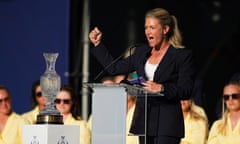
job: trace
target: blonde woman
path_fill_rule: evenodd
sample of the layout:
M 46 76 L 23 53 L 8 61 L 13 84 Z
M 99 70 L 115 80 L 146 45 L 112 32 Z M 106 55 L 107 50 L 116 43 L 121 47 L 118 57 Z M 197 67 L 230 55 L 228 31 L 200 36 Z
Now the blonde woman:
M 151 97 L 147 102 L 147 121 L 145 124 L 145 111 L 144 107 L 145 103 L 143 98 L 137 98 L 135 110 L 130 130 L 131 133 L 136 134 L 140 134 L 145 133 L 145 127 L 146 129 L 146 143 L 151 144 L 178 144 L 184 135 L 184 125 L 181 107 L 180 100 L 190 98 L 194 80 L 194 75 L 192 51 L 184 47 L 182 43 L 182 37 L 178 25 L 176 17 L 163 8 L 156 8 L 148 11 L 145 15 L 145 34 L 148 44 L 136 46 L 133 54 L 124 59 L 120 60 L 105 70 L 111 75 L 117 75 L 119 74 L 126 75 L 132 72 L 136 72 L 139 77 L 142 77 L 147 81 L 142 83 L 144 89 L 145 89 L 151 92 L 147 95 Z M 89 38 L 93 46 L 91 50 L 92 55 L 100 62 L 103 67 L 106 67 L 114 61 L 107 47 L 103 44 L 102 39 L 103 33 L 99 28 L 95 27 L 89 34 Z M 151 93 L 161 93 L 165 96 L 152 97 Z M 145 143 L 145 139 L 140 137 L 140 142 L 141 144 Z
M 218 120 L 214 122 L 210 130 L 208 140 L 208 144 L 239 144 L 240 142 L 240 86 L 239 82 L 231 82 L 225 86 L 223 90 L 223 98 L 224 102 L 226 105 L 226 109 L 221 119 Z
M 190 100 L 181 100 L 182 112 L 183 112 L 185 129 L 185 137 L 181 139 L 181 143 L 179 144 L 205 144 L 207 139 L 208 133 L 208 120 L 204 110 L 202 107 L 198 106 L 194 103 L 192 99 L 188 99 Z

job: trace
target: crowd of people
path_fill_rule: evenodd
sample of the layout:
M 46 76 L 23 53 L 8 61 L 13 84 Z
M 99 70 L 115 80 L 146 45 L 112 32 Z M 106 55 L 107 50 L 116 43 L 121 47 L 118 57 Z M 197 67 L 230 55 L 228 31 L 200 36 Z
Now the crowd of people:
M 148 99 L 146 105 L 145 98 L 128 95 L 128 101 L 126 116 L 126 143 L 129 144 L 223 144 L 235 144 L 240 143 L 240 80 L 231 80 L 223 87 L 223 91 L 221 99 L 222 105 L 222 116 L 210 126 L 204 108 L 194 103 L 193 93 L 195 78 L 195 74 L 193 58 L 191 49 L 186 48 L 182 43 L 182 37 L 178 26 L 176 17 L 163 8 L 156 8 L 147 12 L 145 16 L 145 33 L 148 43 L 135 47 L 134 52 L 122 59 L 115 61 L 102 41 L 103 32 L 96 26 L 89 34 L 89 39 L 93 46 L 91 52 L 103 67 L 107 67 L 107 71 L 111 79 L 108 76 L 102 83 L 120 83 L 124 80 L 129 78 L 128 76 L 133 73 L 144 80 L 140 82 L 142 88 L 146 90 Z M 42 93 L 39 80 L 32 84 L 32 109 L 22 114 L 18 114 L 12 110 L 10 91 L 4 86 L 0 84 L 0 144 L 22 144 L 22 128 L 24 124 L 35 124 L 38 115 L 41 110 L 45 108 L 46 99 Z M 77 96 L 70 85 L 62 85 L 54 101 L 55 107 L 60 112 L 63 117 L 63 125 L 78 125 L 80 129 L 79 139 L 81 144 L 91 144 L 91 122 L 92 116 L 90 116 L 88 121 L 81 118 L 79 103 L 77 100 Z M 145 137 L 138 137 L 138 133 L 143 133 L 144 129 L 146 132 Z M 145 119 L 147 119 L 145 130 L 142 126 L 145 125 Z M 145 112 L 145 105 L 148 106 Z M 147 112 L 147 117 L 144 116 Z
M 208 118 L 203 108 L 195 104 L 193 99 L 180 100 L 184 124 L 184 137 L 182 137 L 179 144 L 222 144 L 231 143 L 235 144 L 240 142 L 239 134 L 240 126 L 240 81 L 229 81 L 223 88 L 222 100 L 223 102 L 223 112 L 222 117 L 217 120 L 210 126 L 208 122 Z M 21 143 L 22 139 L 22 128 L 24 124 L 35 124 L 37 115 L 42 108 L 43 110 L 45 100 L 44 96 L 39 94 L 41 92 L 39 80 L 32 84 L 32 91 L 33 105 L 32 110 L 23 114 L 18 114 L 12 110 L 11 101 L 11 96 L 8 88 L 2 85 L 0 87 L 0 129 L 1 131 L 0 144 L 10 144 Z M 57 108 L 63 116 L 63 122 L 67 125 L 78 125 L 81 132 L 79 138 L 81 144 L 91 144 L 91 115 L 88 121 L 82 119 L 79 112 L 80 108 L 76 102 L 76 96 L 70 85 L 63 85 L 58 93 L 54 102 Z M 136 97 L 131 96 L 129 95 L 127 100 L 128 104 L 126 118 L 126 144 L 140 144 L 140 139 L 136 136 L 130 136 L 129 133 L 136 105 Z M 120 83 L 124 76 L 120 75 L 119 76 L 104 78 L 103 83 L 107 84 L 112 83 Z M 13 135 L 16 139 L 11 139 Z

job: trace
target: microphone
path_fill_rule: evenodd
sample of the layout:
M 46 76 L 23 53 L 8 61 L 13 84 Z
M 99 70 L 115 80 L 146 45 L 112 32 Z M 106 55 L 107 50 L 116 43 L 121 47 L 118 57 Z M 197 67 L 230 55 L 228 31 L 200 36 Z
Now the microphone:
M 103 70 L 99 73 L 98 74 L 94 79 L 94 81 L 95 81 L 100 78 L 105 71 L 111 66 L 117 62 L 119 60 L 126 55 L 127 52 L 129 52 L 129 56 L 132 55 L 132 50 L 134 47 L 135 49 L 137 45 L 136 44 L 134 45 L 129 47 L 123 52 L 125 53 L 123 53 L 115 59 L 105 67 L 104 66 Z

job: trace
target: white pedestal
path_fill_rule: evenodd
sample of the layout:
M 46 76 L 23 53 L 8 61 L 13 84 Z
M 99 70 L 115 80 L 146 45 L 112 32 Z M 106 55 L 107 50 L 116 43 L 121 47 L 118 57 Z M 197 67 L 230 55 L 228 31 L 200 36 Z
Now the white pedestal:
M 79 126 L 69 125 L 65 125 L 43 124 L 38 124 L 34 125 L 24 125 L 23 128 L 23 144 L 79 144 L 80 128 Z

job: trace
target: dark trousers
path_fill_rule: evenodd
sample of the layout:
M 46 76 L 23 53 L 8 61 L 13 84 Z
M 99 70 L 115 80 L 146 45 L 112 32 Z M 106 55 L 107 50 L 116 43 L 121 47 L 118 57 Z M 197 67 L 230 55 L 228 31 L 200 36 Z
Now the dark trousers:
M 139 138 L 140 140 L 140 144 L 175 144 L 179 144 L 181 139 L 181 138 L 176 137 L 164 136 L 152 137 L 154 136 L 147 136 L 146 139 L 146 143 L 145 142 L 145 137 L 141 137 Z

